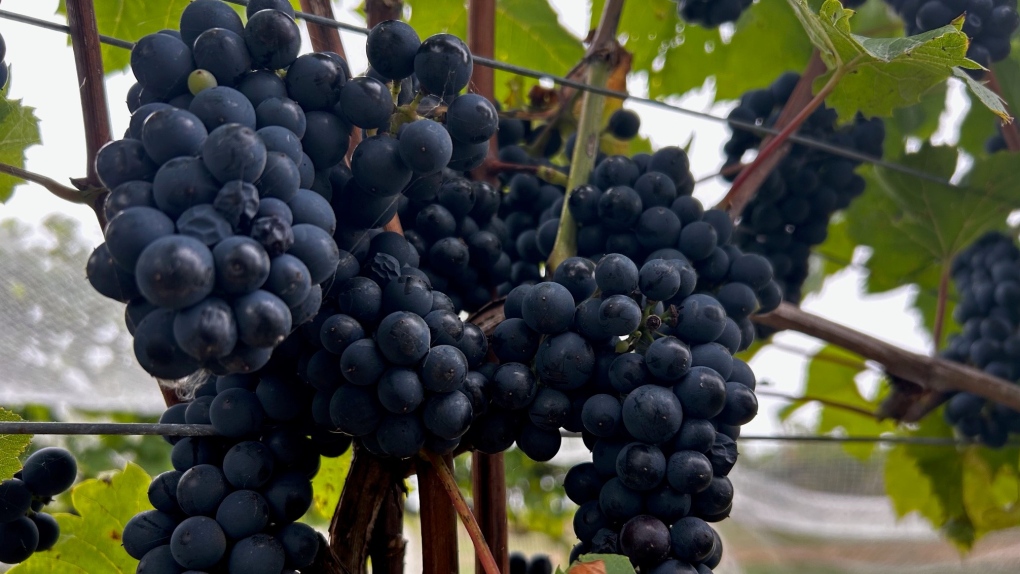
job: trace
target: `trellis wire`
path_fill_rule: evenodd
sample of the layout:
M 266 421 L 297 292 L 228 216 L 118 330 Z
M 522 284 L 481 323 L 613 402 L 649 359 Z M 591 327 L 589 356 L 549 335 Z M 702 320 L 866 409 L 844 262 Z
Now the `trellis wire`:
M 12 422 L 0 422 L 0 435 L 8 434 L 13 435 L 33 434 L 44 435 L 153 435 L 183 437 L 192 436 L 219 436 L 211 424 L 129 423 L 101 423 L 14 421 Z
M 102 435 L 106 436 L 121 435 L 152 435 L 182 437 L 220 436 L 210 424 L 127 423 L 57 422 L 13 421 L 0 423 L 0 435 Z M 908 444 L 932 446 L 966 446 L 978 443 L 941 437 L 873 436 L 786 435 L 741 435 L 738 441 L 774 441 L 797 442 L 854 443 L 875 443 Z M 566 438 L 580 438 L 582 434 L 564 431 L 560 435 Z
M 585 83 L 488 58 L 473 55 L 473 60 L 478 64 L 517 75 L 539 79 L 548 79 L 557 84 L 622 100 L 627 100 L 706 120 L 724 123 L 760 135 L 777 135 L 780 130 L 747 122 L 734 120 L 644 97 L 634 96 L 624 92 L 589 85 Z M 788 138 L 792 142 L 859 162 L 868 163 L 952 188 L 963 189 L 947 179 L 904 165 L 867 155 L 857 151 L 799 135 L 795 133 Z M 0 18 L 7 19 L 60 32 L 69 33 L 69 27 L 21 14 L 0 10 Z M 366 35 L 369 29 L 319 16 L 298 11 L 296 16 L 309 22 Z M 132 42 L 100 34 L 100 39 L 103 43 L 126 49 L 134 47 Z M 246 0 L 224 0 L 242 6 L 247 6 Z
M 4 10 L 0 10 L 0 18 L 8 19 L 17 22 L 35 26 L 54 31 L 70 34 L 70 27 L 68 26 Z M 135 46 L 133 42 L 128 41 L 113 37 L 100 34 L 99 37 L 102 43 L 130 50 Z

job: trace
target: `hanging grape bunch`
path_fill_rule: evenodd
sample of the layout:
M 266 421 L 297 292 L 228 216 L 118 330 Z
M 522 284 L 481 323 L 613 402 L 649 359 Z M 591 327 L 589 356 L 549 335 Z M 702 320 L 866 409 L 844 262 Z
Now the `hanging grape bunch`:
M 941 355 L 950 360 L 971 365 L 999 378 L 1014 382 L 1020 379 L 1020 291 L 1020 251 L 1011 237 L 993 231 L 981 237 L 956 257 L 951 268 L 953 280 L 960 298 L 953 315 L 954 320 L 964 328 L 962 332 L 951 335 Z M 1011 434 L 1020 433 L 1020 413 L 971 393 L 959 392 L 950 397 L 944 412 L 946 420 L 955 427 L 958 434 L 996 448 L 1005 446 Z
M 60 535 L 59 525 L 51 515 L 43 512 L 43 508 L 56 496 L 69 489 L 76 478 L 77 464 L 72 454 L 62 448 L 48 447 L 35 452 L 27 458 L 22 469 L 14 474 L 13 478 L 0 482 L 0 563 L 15 564 L 28 559 L 33 553 L 49 550 L 57 541 Z
M 793 143 L 789 152 L 765 180 L 754 197 L 743 210 L 734 240 L 742 249 L 768 257 L 781 288 L 784 300 L 799 304 L 802 296 L 802 286 L 808 275 L 810 249 L 826 240 L 831 216 L 837 211 L 844 209 L 865 190 L 865 180 L 853 171 L 861 162 Z M 836 126 L 836 112 L 822 104 L 798 130 L 801 135 L 876 157 L 881 157 L 885 131 L 882 119 L 864 119 L 859 114 L 849 126 Z M 766 88 L 751 91 L 743 95 L 738 106 L 729 115 L 730 119 L 772 127 L 789 99 L 800 77 L 792 72 L 783 75 Z M 737 166 L 747 150 L 760 148 L 761 136 L 733 126 L 733 134 L 724 147 L 727 154 L 726 166 Z
M 448 165 L 467 170 L 485 158 L 479 151 L 496 128 L 496 116 L 472 95 L 458 96 L 470 77 L 471 57 L 461 40 L 440 34 L 421 43 L 412 29 L 398 21 L 379 26 L 368 43 L 373 74 L 352 79 L 345 60 L 331 53 L 298 55 L 300 36 L 287 2 L 262 3 L 277 10 L 249 6 L 246 25 L 231 7 L 217 0 L 204 0 L 190 4 L 181 17 L 181 32 L 167 31 L 143 37 L 132 51 L 132 69 L 138 81 L 128 95 L 132 121 L 124 139 L 107 144 L 96 157 L 99 176 L 111 192 L 106 204 L 106 242 L 95 250 L 88 264 L 88 279 L 101 294 L 127 303 L 126 321 L 135 338 L 135 354 L 143 368 L 159 378 L 179 379 L 203 368 L 218 374 L 250 372 L 266 364 L 273 349 L 294 329 L 315 316 L 343 253 L 337 246 L 359 251 L 396 210 L 399 194 L 415 178 L 429 178 Z M 443 123 L 421 118 L 410 108 L 396 109 L 389 87 L 373 75 L 399 81 L 413 74 L 420 87 L 434 97 L 464 104 L 452 106 Z M 372 130 L 354 151 L 350 170 L 342 163 L 353 129 Z
M 987 68 L 992 64 L 1008 57 L 1011 49 L 1011 37 L 1020 25 L 1016 2 L 1008 0 L 886 0 L 903 20 L 907 35 L 915 35 L 948 25 L 961 16 L 966 16 L 962 30 L 971 40 L 966 56 Z M 970 70 L 967 72 L 980 76 L 983 72 Z

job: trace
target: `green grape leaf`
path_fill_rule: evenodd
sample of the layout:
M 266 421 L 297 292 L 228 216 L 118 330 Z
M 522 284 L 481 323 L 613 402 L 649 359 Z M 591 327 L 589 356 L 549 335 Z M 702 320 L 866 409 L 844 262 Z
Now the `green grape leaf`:
M 353 449 L 338 457 L 321 457 L 320 469 L 312 481 L 314 513 L 321 519 L 329 520 L 333 515 L 340 498 L 351 465 Z
M 6 435 L 0 434 L 0 482 L 10 478 L 23 467 L 18 457 L 26 450 L 32 439 L 32 435 Z M 0 421 L 7 422 L 15 422 L 24 420 L 20 415 L 0 407 Z
M 189 4 L 191 0 L 168 0 L 156 2 L 141 2 L 134 0 L 95 0 L 94 4 L 99 33 L 117 38 L 134 42 L 146 35 L 165 29 L 178 29 L 180 16 L 184 8 Z M 103 44 L 102 55 L 105 73 L 109 73 L 125 69 L 130 64 L 130 51 L 117 47 Z M 66 0 L 61 0 L 56 11 L 60 15 L 66 17 Z
M 1008 447 L 1002 449 L 970 448 L 965 452 L 961 463 L 964 468 L 962 488 L 963 503 L 974 529 L 975 539 L 992 531 L 1007 529 L 1020 525 L 1020 482 L 1017 463 L 1020 458 L 1017 447 Z M 988 460 L 990 452 L 997 460 Z
M 953 76 L 962 79 L 985 106 L 1005 120 L 1010 118 L 1001 99 L 978 82 L 972 80 L 959 67 L 980 69 L 979 65 L 965 57 L 969 41 L 962 31 L 963 19 L 958 19 L 951 24 L 919 35 L 903 38 L 868 38 L 852 34 L 850 23 L 853 10 L 844 9 L 838 0 L 826 0 L 817 15 L 805 0 L 788 0 L 809 37 L 830 70 L 816 81 L 816 88 L 820 88 L 835 74 L 841 75 L 838 84 L 826 100 L 827 105 L 835 109 L 842 119 L 850 119 L 859 111 L 869 116 L 889 116 L 897 108 L 917 103 L 923 94 Z
M 894 446 L 886 458 L 884 471 L 886 490 L 897 516 L 903 517 L 915 511 L 939 529 L 963 551 L 969 550 L 978 539 L 990 532 L 1020 526 L 1020 449 L 1014 446 L 997 449 L 975 446 L 958 449 L 951 446 L 907 443 Z M 954 437 L 953 430 L 945 421 L 941 409 L 926 416 L 908 436 L 928 438 L 950 439 Z
M 875 398 L 864 398 L 855 381 L 856 375 L 865 369 L 864 360 L 858 356 L 833 345 L 828 345 L 818 351 L 808 364 L 804 400 L 796 402 L 783 409 L 780 414 L 781 420 L 785 420 L 797 410 L 808 404 L 819 403 L 820 414 L 816 431 L 822 434 L 829 434 L 837 431 L 849 436 L 874 436 L 895 430 L 895 425 L 887 421 L 879 421 L 869 414 L 876 411 L 878 404 Z M 847 443 L 841 445 L 849 454 L 864 460 L 869 458 L 876 447 L 875 443 Z
M 795 29 L 798 25 L 794 12 L 787 3 L 776 1 L 756 2 L 743 13 L 736 25 L 732 37 L 726 36 L 718 29 L 709 29 L 675 20 L 675 31 L 662 41 L 663 51 L 654 57 L 662 57 L 661 66 L 653 64 L 648 67 L 635 66 L 635 71 L 648 71 L 650 97 L 657 98 L 684 93 L 703 86 L 707 78 L 714 78 L 715 95 L 717 99 L 734 99 L 749 90 L 766 86 L 786 71 L 804 69 L 814 48 L 805 34 L 776 32 Z M 644 3 L 628 3 L 624 9 L 624 19 L 630 9 L 640 14 L 644 11 Z M 620 32 L 633 37 L 632 30 L 622 26 Z
M 884 292 L 908 284 L 915 284 L 919 287 L 918 308 L 925 313 L 926 323 L 931 327 L 942 273 L 958 253 L 987 231 L 1006 228 L 1006 215 L 1020 204 L 1020 175 L 1015 168 L 1015 161 L 1007 154 L 998 154 L 992 157 L 979 158 L 959 187 L 951 187 L 880 167 L 862 172 L 869 181 L 868 191 L 851 205 L 847 213 L 849 236 L 855 243 L 869 246 L 872 252 L 866 264 L 869 271 L 867 290 L 872 293 Z M 918 153 L 906 155 L 902 161 L 903 165 L 949 179 L 957 165 L 958 151 L 951 147 L 936 147 L 925 144 Z
M 923 95 L 919 103 L 910 106 L 894 109 L 892 119 L 886 122 L 885 158 L 891 160 L 897 159 L 905 153 L 904 147 L 908 137 L 914 137 L 926 140 L 934 134 L 939 126 L 940 117 L 946 106 L 946 84 L 942 84 L 933 88 Z
M 676 2 L 672 0 L 647 0 L 643 2 L 625 2 L 618 28 L 619 36 L 623 45 L 632 56 L 632 70 L 650 70 L 654 64 L 654 60 L 661 55 L 676 36 L 678 23 Z M 604 9 L 605 0 L 593 0 L 589 29 L 596 29 Z
M 918 512 L 937 527 L 942 528 L 954 517 L 963 515 L 962 492 L 961 486 L 963 473 L 960 462 L 960 455 L 954 448 L 937 445 L 906 443 L 894 446 L 890 451 L 886 461 L 885 472 L 886 489 L 897 515 L 902 517 L 912 512 Z M 909 436 L 924 438 L 953 439 L 953 430 L 945 421 L 939 409 L 923 419 Z
M 467 0 L 407 0 L 404 4 L 411 7 L 410 15 L 407 21 L 416 31 L 422 39 L 438 33 L 448 33 L 466 40 L 467 28 Z
M 15 167 L 24 168 L 25 156 L 26 149 L 41 142 L 38 125 L 39 121 L 35 114 L 35 108 L 22 105 L 22 100 L 11 100 L 7 98 L 13 78 L 10 78 L 0 94 L 0 163 L 4 163 Z M 11 196 L 16 185 L 24 183 L 22 179 L 0 172 L 0 203 L 6 202 Z
M 134 574 L 138 562 L 124 551 L 121 543 L 124 527 L 135 514 L 152 508 L 148 501 L 147 490 L 151 479 L 142 468 L 129 462 L 124 469 L 107 478 L 86 480 L 72 489 L 71 498 L 75 514 L 53 514 L 60 527 L 61 537 L 51 550 L 34 554 L 26 561 L 10 570 L 8 574 Z
M 546 0 L 496 0 L 495 59 L 553 75 L 565 75 L 585 54 L 580 41 L 559 24 L 556 13 Z M 408 22 L 423 39 L 430 35 L 443 32 L 466 38 L 467 32 L 467 14 L 464 0 L 413 1 L 405 2 L 411 6 L 411 15 Z M 495 77 L 496 99 L 502 101 L 510 92 L 510 83 L 514 75 L 496 70 Z

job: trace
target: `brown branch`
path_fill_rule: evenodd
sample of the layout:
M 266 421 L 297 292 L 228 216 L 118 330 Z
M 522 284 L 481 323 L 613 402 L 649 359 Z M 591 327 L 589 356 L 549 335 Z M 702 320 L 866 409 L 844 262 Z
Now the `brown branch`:
M 448 497 L 441 475 L 452 471 L 453 457 L 429 455 L 428 459 L 431 464 L 417 464 L 421 508 L 421 523 L 423 574 L 458 574 L 459 564 L 457 538 L 457 515 Z
M 403 574 L 406 548 L 406 541 L 403 536 L 403 516 L 405 492 L 402 481 L 391 484 L 382 502 L 373 528 L 369 545 L 369 554 L 372 564 L 373 574 Z
M 97 174 L 95 163 L 97 151 L 111 139 L 109 113 L 105 90 L 104 73 L 99 35 L 92 0 L 68 0 L 66 4 L 67 16 L 78 81 L 86 142 L 87 175 L 83 189 L 101 189 L 102 185 Z M 106 220 L 103 205 L 105 201 L 106 192 L 95 193 L 91 204 L 101 228 L 105 228 Z
M 484 540 L 501 572 L 509 572 L 509 557 L 505 460 L 503 454 L 489 455 L 474 451 L 471 457 L 473 512 L 483 535 Z M 476 573 L 481 574 L 486 571 L 480 556 L 476 556 Z
M 1009 151 L 1014 152 L 1020 151 L 1020 130 L 1015 120 L 1006 124 L 1002 124 L 1000 127 L 1003 138 Z M 1003 97 L 1003 91 L 994 70 L 989 70 L 986 75 L 989 88 L 1005 101 Z
M 830 342 L 881 364 L 889 375 L 915 385 L 922 392 L 944 393 L 954 391 L 967 391 L 1020 412 L 1020 387 L 976 369 L 936 357 L 928 357 L 911 352 L 818 316 L 810 314 L 788 303 L 783 303 L 772 313 L 752 317 L 755 322 L 779 330 L 794 330 Z M 907 422 L 915 420 L 907 417 L 912 413 L 917 413 L 899 404 L 896 409 L 887 408 L 884 404 L 879 413 L 880 417 L 894 417 Z
M 402 15 L 404 4 L 402 0 L 367 0 L 365 3 L 365 9 L 367 24 L 369 28 L 373 27 L 381 22 L 389 20 L 399 20 Z
M 494 58 L 496 35 L 496 0 L 469 0 L 468 11 L 468 25 L 467 42 L 470 52 L 475 55 L 487 58 Z M 495 92 L 494 70 L 486 66 L 473 66 L 471 79 L 472 91 L 493 100 Z
M 307 22 L 307 26 L 313 50 L 317 52 L 333 52 L 347 59 L 338 28 Z M 300 0 L 301 11 L 330 19 L 335 19 L 330 0 Z
M 404 475 L 403 462 L 383 461 L 356 445 L 351 466 L 329 529 L 330 541 L 329 563 L 324 571 L 330 574 L 365 574 L 371 534 L 381 507 L 395 484 L 400 484 Z
M 813 99 L 813 81 L 827 70 L 817 50 L 815 50 L 805 70 L 779 116 L 774 127 L 782 131 L 778 135 L 765 138 L 759 146 L 760 151 L 754 162 L 743 170 L 727 195 L 715 208 L 727 209 L 732 218 L 739 217 L 743 209 L 752 198 L 768 176 L 779 164 L 789 151 L 789 145 L 782 141 L 782 133 L 793 126 L 787 133 L 787 137 L 800 125 L 794 125 L 794 121 Z M 780 143 L 775 143 L 778 138 Z
M 81 204 L 87 202 L 85 195 L 77 189 L 62 184 L 57 181 L 45 176 L 11 165 L 4 163 L 0 163 L 0 173 L 4 173 L 41 186 L 55 196 L 63 200 L 73 203 Z
M 491 552 L 477 523 L 455 481 L 451 468 L 443 458 L 423 449 L 422 456 L 430 463 L 434 474 L 445 491 L 472 541 L 476 555 L 482 563 L 484 574 L 500 574 L 500 570 Z M 425 574 L 433 574 L 426 565 Z M 433 571 L 437 574 L 445 574 L 445 571 Z
M 490 455 L 473 452 L 471 472 L 473 486 L 474 510 L 479 519 L 480 535 L 498 571 L 507 572 L 509 568 L 505 476 L 503 472 L 504 460 L 502 453 Z M 490 58 L 495 56 L 496 28 L 496 0 L 470 0 L 468 8 L 468 47 L 473 55 Z M 496 136 L 489 139 L 489 147 L 485 161 L 471 172 L 472 178 L 498 186 L 496 165 L 505 166 L 498 159 L 498 142 Z M 494 70 L 488 67 L 475 65 L 472 70 L 471 87 L 472 91 L 495 102 L 495 85 Z M 476 552 L 476 572 L 481 573 L 486 570 L 481 554 Z M 501 469 L 498 473 L 486 473 L 486 469 Z

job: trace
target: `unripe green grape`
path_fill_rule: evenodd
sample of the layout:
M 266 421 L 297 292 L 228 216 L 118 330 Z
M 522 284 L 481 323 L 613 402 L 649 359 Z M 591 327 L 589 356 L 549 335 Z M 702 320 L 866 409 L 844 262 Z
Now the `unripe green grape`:
M 202 69 L 197 69 L 189 74 L 188 81 L 188 86 L 189 90 L 192 94 L 197 96 L 200 92 L 217 86 L 217 81 L 213 74 L 206 70 Z

